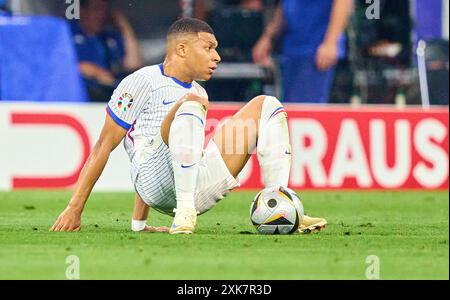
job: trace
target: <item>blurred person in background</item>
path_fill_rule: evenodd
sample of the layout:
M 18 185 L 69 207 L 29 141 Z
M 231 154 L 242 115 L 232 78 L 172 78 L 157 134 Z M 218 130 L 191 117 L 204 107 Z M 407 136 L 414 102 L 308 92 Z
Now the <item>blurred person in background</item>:
M 7 16 L 11 14 L 11 12 L 7 9 L 6 4 L 6 0 L 0 0 L 0 16 Z
M 287 102 L 305 102 L 324 103 L 328 101 L 337 61 L 345 55 L 345 39 L 343 34 L 345 30 L 353 7 L 352 0 L 281 0 L 276 9 L 274 17 L 269 23 L 253 50 L 253 60 L 258 64 L 269 67 L 272 63 L 271 55 L 274 41 L 281 36 L 282 40 L 281 73 L 283 84 L 283 99 Z
M 411 2 L 407 0 L 398 0 L 394 1 L 380 0 L 380 19 L 368 19 L 366 15 L 367 3 L 363 0 L 356 0 L 355 5 L 355 13 L 351 24 L 353 33 L 350 37 L 349 41 L 351 54 L 349 58 L 355 75 L 355 92 L 356 100 L 363 103 L 376 104 L 402 104 L 406 101 L 413 103 L 421 100 L 413 95 L 416 94 L 414 86 L 416 82 L 407 72 L 412 66 L 413 49 L 412 34 L 413 27 L 411 15 Z
M 410 0 L 404 0 L 391 1 L 385 0 L 380 0 L 380 14 L 383 18 L 370 20 L 364 15 L 368 4 L 363 0 L 356 1 L 356 10 L 359 14 L 356 14 L 358 30 L 356 34 L 356 45 L 362 57 L 369 58 L 373 57 L 379 58 L 390 64 L 404 67 L 410 65 L 411 53 L 411 40 L 412 22 L 410 14 Z
M 81 0 L 80 20 L 76 20 L 71 23 L 72 32 L 79 61 L 79 68 L 85 82 L 91 101 L 108 101 L 117 83 L 127 75 L 143 66 L 143 60 L 135 34 L 124 14 L 119 11 L 114 11 L 109 0 Z
M 205 0 L 197 0 L 194 4 L 194 16 L 197 18 L 205 21 L 208 20 L 208 15 L 212 10 L 216 9 L 220 9 L 226 6 L 237 6 L 243 9 L 254 11 L 262 12 L 264 9 L 264 5 L 263 0 L 220 0 L 222 1 L 215 0 L 211 1 Z
M 264 10 L 265 6 L 262 0 L 227 0 L 215 1 L 196 0 L 194 9 L 196 18 L 206 21 L 215 29 L 217 37 L 221 42 L 221 54 L 223 62 L 252 62 L 252 49 L 255 45 L 264 28 Z
M 244 9 L 256 11 L 262 11 L 264 8 L 264 4 L 262 0 L 228 0 L 229 4 L 236 5 L 237 5 L 242 9 Z
M 261 0 L 241 0 L 240 3 L 241 7 L 244 8 L 252 10 L 261 11 L 263 10 L 264 6 L 263 1 Z
M 252 50 L 264 30 L 264 23 L 265 1 L 261 0 L 196 0 L 194 8 L 195 16 L 207 22 L 214 28 L 216 36 L 220 42 L 220 47 L 222 62 L 224 62 L 222 70 L 226 69 L 233 78 L 222 78 L 218 75 L 215 79 L 204 84 L 211 96 L 217 101 L 239 101 L 236 99 L 245 99 L 252 98 L 261 94 L 270 94 L 271 90 L 266 91 L 265 87 L 272 83 L 273 78 L 270 70 L 261 70 L 262 76 L 258 76 L 252 77 L 247 75 L 244 64 L 253 64 Z

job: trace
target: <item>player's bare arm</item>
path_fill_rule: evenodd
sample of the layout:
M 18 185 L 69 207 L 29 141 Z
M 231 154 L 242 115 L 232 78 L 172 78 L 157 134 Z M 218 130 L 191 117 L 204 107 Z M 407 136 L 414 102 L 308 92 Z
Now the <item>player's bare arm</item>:
M 55 223 L 50 229 L 50 231 L 78 231 L 81 227 L 81 217 L 84 207 L 95 184 L 102 173 L 111 153 L 125 137 L 127 131 L 115 123 L 109 115 L 107 115 L 101 134 L 92 151 L 81 172 L 73 194 L 67 207 L 60 215 L 57 219 Z

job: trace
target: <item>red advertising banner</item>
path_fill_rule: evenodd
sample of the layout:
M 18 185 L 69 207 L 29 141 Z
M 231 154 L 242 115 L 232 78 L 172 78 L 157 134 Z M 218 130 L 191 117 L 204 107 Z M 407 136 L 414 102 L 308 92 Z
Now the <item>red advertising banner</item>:
M 437 109 L 426 111 L 418 108 L 398 110 L 394 108 L 335 108 L 287 106 L 291 136 L 292 152 L 292 167 L 289 187 L 305 189 L 448 189 L 449 185 L 449 115 L 447 109 Z M 241 187 L 246 188 L 259 188 L 263 186 L 262 178 L 256 157 L 254 154 L 248 167 L 241 178 Z M 217 124 L 236 112 L 239 107 L 213 106 L 208 115 L 210 132 Z
M 396 109 L 391 107 L 355 108 L 346 107 L 286 105 L 289 121 L 292 149 L 292 165 L 289 187 L 296 189 L 449 189 L 449 108 L 436 108 L 426 111 L 419 108 Z M 0 103 L 0 133 L 6 143 L 0 150 L 0 190 L 31 188 L 71 188 L 75 184 L 81 169 L 98 137 L 105 119 L 105 104 L 90 105 L 72 104 L 49 105 L 18 103 Z M 107 191 L 132 190 L 129 167 L 129 159 L 121 145 L 112 154 L 105 170 L 96 186 L 97 190 Z M 206 127 L 207 140 L 211 138 L 215 129 L 232 116 L 243 105 L 211 104 Z M 239 176 L 242 188 L 263 188 L 262 178 L 256 155 L 254 155 Z

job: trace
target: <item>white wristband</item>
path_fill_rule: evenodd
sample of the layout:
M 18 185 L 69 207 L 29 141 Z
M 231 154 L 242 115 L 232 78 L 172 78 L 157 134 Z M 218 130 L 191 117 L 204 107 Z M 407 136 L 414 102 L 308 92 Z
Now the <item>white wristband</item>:
M 142 231 L 146 226 L 146 221 L 144 220 L 132 220 L 131 225 L 131 227 L 132 231 L 137 232 Z

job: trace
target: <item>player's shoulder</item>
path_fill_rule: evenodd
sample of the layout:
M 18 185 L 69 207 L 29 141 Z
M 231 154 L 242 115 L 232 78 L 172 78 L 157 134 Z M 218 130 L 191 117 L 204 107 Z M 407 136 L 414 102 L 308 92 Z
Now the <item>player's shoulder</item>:
M 135 75 L 140 76 L 147 78 L 149 80 L 156 77 L 160 75 L 160 69 L 158 65 L 153 65 L 151 66 L 147 66 L 140 69 L 136 71 L 131 75 Z
M 137 70 L 125 77 L 121 82 L 120 86 L 129 88 L 142 89 L 153 91 L 158 84 L 157 78 L 159 69 L 158 64 L 153 66 L 147 66 Z
M 150 66 L 146 66 L 135 71 L 126 77 L 125 79 L 132 80 L 140 79 L 144 79 L 148 81 L 152 81 L 154 78 L 159 76 L 160 71 L 158 65 L 154 65 Z

